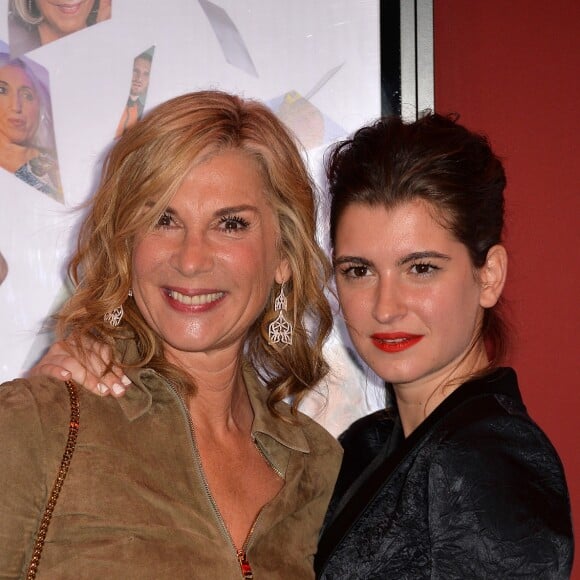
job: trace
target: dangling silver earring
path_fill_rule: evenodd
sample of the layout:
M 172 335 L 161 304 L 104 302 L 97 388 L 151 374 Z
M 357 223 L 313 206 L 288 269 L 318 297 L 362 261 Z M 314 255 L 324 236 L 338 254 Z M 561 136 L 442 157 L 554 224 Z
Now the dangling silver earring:
M 287 309 L 287 300 L 284 291 L 284 284 L 281 284 L 280 292 L 275 301 L 274 308 L 278 315 L 276 319 L 269 324 L 268 330 L 269 344 L 275 344 L 281 342 L 285 344 L 292 345 L 293 326 L 285 317 L 285 312 Z
M 111 311 L 106 313 L 103 318 L 104 321 L 114 327 L 118 327 L 123 319 L 124 311 L 122 305 Z
M 133 292 L 132 289 L 129 289 L 128 294 L 129 297 L 132 297 L 133 296 Z

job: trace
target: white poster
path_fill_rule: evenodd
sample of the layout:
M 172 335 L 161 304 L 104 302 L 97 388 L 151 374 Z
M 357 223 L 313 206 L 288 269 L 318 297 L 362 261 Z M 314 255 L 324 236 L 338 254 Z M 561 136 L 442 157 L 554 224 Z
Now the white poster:
M 159 102 L 186 92 L 213 87 L 264 101 L 287 123 L 304 144 L 313 176 L 321 184 L 321 159 L 326 147 L 380 114 L 379 1 L 342 0 L 275 2 L 265 0 L 171 0 L 148 2 L 133 0 L 0 0 L 0 382 L 21 375 L 40 355 L 51 336 L 42 329 L 46 320 L 66 296 L 66 267 L 82 211 L 77 208 L 94 192 L 104 154 L 121 132 Z M 326 348 L 333 371 L 328 383 L 329 399 L 323 411 L 322 398 L 312 398 L 305 408 L 336 434 L 355 418 L 376 407 L 382 393 L 347 354 L 339 324 Z

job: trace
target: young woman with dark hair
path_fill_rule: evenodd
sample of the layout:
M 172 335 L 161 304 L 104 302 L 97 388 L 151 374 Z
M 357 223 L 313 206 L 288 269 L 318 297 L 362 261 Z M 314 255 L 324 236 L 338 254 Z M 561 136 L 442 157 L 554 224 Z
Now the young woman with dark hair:
M 316 556 L 317 577 L 361 579 L 569 578 L 573 548 L 568 494 L 562 464 L 546 436 L 526 413 L 513 369 L 499 366 L 507 346 L 506 328 L 499 307 L 507 270 L 507 254 L 503 241 L 505 171 L 485 138 L 462 127 L 452 118 L 431 114 L 409 125 L 398 119 L 384 119 L 359 130 L 353 138 L 337 145 L 329 156 L 327 166 L 331 200 L 331 237 L 337 289 L 342 313 L 351 338 L 361 357 L 389 385 L 395 406 L 357 421 L 340 437 L 346 454 Z

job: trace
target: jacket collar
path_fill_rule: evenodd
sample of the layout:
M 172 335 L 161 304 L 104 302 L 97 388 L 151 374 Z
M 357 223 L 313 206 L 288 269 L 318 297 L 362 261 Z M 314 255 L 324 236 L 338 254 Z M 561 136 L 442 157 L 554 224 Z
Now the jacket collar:
M 310 453 L 308 442 L 301 426 L 301 416 L 293 417 L 288 404 L 280 403 L 277 408 L 281 418 L 275 417 L 269 410 L 266 403 L 268 394 L 266 388 L 261 384 L 255 371 L 250 362 L 245 360 L 242 369 L 247 391 L 254 414 L 254 418 L 252 426 L 252 436 L 263 446 L 269 449 L 272 445 L 267 440 L 274 441 L 285 448 L 303 453 Z M 127 375 L 131 380 L 134 386 L 127 390 L 125 396 L 118 399 L 121 408 L 130 421 L 137 419 L 149 411 L 152 405 L 155 392 L 161 388 L 165 390 L 171 388 L 170 384 L 154 370 L 149 368 L 127 369 Z M 138 359 L 138 354 L 135 342 L 131 339 L 121 341 L 118 345 L 123 362 L 134 364 Z
M 315 562 L 315 569 L 319 575 L 344 536 L 364 511 L 396 468 L 408 453 L 453 411 L 476 399 L 492 396 L 505 396 L 523 406 L 514 370 L 507 367 L 500 367 L 482 377 L 468 381 L 454 391 L 404 440 L 399 418 L 395 413 L 395 425 L 394 433 L 398 441 L 388 441 L 379 454 L 345 494 L 332 516 L 325 524 Z

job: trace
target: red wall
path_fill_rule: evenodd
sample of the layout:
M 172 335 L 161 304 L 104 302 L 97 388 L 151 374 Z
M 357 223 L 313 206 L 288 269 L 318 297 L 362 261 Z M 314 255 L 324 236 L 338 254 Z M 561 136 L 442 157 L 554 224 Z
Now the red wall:
M 576 533 L 580 533 L 580 162 L 580 0 L 434 0 L 435 109 L 441 113 L 458 112 L 464 125 L 488 135 L 496 151 L 503 157 L 508 177 L 506 242 L 510 255 L 509 281 L 506 292 L 511 322 L 514 326 L 513 349 L 509 362 L 517 369 L 524 398 L 530 413 L 550 436 L 564 463 L 571 495 Z M 580 563 L 575 564 L 575 577 L 580 578 Z

